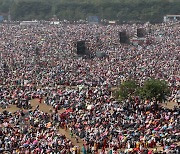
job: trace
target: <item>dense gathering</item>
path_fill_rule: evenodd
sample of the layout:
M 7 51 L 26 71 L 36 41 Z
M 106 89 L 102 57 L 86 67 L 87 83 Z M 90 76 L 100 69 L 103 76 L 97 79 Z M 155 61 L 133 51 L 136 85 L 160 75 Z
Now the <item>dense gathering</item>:
M 179 111 L 179 106 L 175 106 L 173 109 L 168 109 L 153 100 L 143 100 L 139 97 L 133 97 L 122 102 L 115 99 L 113 95 L 113 89 L 119 85 L 124 81 L 131 78 L 142 84 L 149 78 L 162 79 L 167 81 L 171 90 L 171 94 L 166 101 L 175 101 L 179 105 L 180 95 L 179 86 L 180 64 L 179 60 L 180 54 L 180 27 L 178 23 L 165 23 L 152 25 L 147 23 L 142 25 L 135 24 L 131 25 L 112 25 L 68 24 L 62 23 L 58 25 L 41 24 L 34 26 L 22 26 L 14 24 L 0 24 L 0 107 L 6 109 L 12 105 L 16 105 L 20 110 L 14 113 L 8 112 L 7 111 L 0 114 L 1 119 L 0 130 L 0 149 L 1 153 L 5 152 L 14 153 L 58 153 L 62 154 L 69 153 L 105 153 L 161 153 L 156 149 L 159 146 L 163 147 L 162 153 L 179 153 Z M 136 31 L 138 27 L 142 27 L 148 31 L 146 35 L 146 41 L 138 45 L 132 44 L 123 44 L 119 43 L 118 32 L 125 30 L 129 34 L 131 42 L 136 35 Z M 69 129 L 73 138 L 77 136 L 84 142 L 83 147 L 79 149 L 59 131 L 59 127 Z M 87 50 L 91 53 L 92 57 L 78 56 L 76 52 L 76 42 L 85 39 Z M 53 112 L 49 114 L 41 112 L 38 107 L 42 102 L 54 108 Z M 34 111 L 32 109 L 30 101 L 35 98 L 39 98 L 39 103 Z M 95 55 L 99 52 L 104 52 L 107 56 L 99 58 Z M 62 114 L 57 111 L 62 109 L 66 110 Z
M 0 143 L 1 149 L 0 147 L 0 152 L 3 153 L 4 151 L 15 154 L 16 153 L 22 153 L 26 154 L 33 153 L 39 154 L 37 153 L 51 153 L 53 152 L 58 153 L 59 151 L 62 153 L 68 153 L 73 146 L 71 141 L 67 139 L 64 135 L 60 134 L 59 135 L 58 129 L 55 123 L 53 123 L 49 120 L 54 117 L 42 112 L 37 109 L 36 110 L 27 112 L 22 111 L 18 111 L 14 113 L 4 112 L 0 115 L 2 128 L 1 126 L 0 134 L 1 138 Z

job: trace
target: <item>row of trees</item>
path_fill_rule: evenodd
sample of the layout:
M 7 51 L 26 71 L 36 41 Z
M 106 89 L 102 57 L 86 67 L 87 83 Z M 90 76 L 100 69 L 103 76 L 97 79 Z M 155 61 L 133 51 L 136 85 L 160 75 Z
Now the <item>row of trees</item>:
M 159 101 L 161 102 L 166 100 L 166 99 L 170 94 L 170 90 L 167 83 L 167 82 L 163 81 L 165 80 L 150 79 L 146 81 L 145 81 L 143 85 L 141 87 L 136 81 L 132 80 L 128 80 L 122 83 L 119 87 L 115 92 L 115 95 L 118 100 L 122 101 L 128 99 L 132 97 L 137 96 L 141 97 L 141 99 L 148 100 L 154 100 Z
M 147 21 L 154 22 L 158 22 L 162 21 L 164 15 L 169 14 L 179 14 L 180 12 L 179 8 L 180 4 L 180 0 L 110 0 L 112 1 L 106 0 L 50 0 L 0 0 L 0 14 L 7 14 L 10 12 L 13 20 L 20 20 L 43 19 L 50 19 L 54 14 L 61 20 L 66 19 L 71 21 L 72 20 L 86 19 L 89 16 L 96 15 L 103 19 L 118 20 L 122 22 L 133 21 L 140 21 L 144 22 Z

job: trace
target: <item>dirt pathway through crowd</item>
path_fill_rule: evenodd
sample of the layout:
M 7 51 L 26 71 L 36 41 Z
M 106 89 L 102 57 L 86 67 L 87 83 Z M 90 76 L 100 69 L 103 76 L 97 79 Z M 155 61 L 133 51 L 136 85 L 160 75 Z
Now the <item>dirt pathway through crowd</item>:
M 171 102 L 163 103 L 160 105 L 162 106 L 169 109 L 173 109 L 175 107 L 173 106 L 178 106 L 178 104 L 174 101 L 169 101 Z
M 80 148 L 83 146 L 83 142 L 78 136 L 78 143 L 76 142 L 74 134 L 72 138 L 70 135 L 70 132 L 67 128 L 67 130 L 60 128 L 59 130 L 59 134 L 60 133 L 64 135 L 69 139 L 70 139 L 75 146 L 79 146 Z M 40 104 L 38 100 L 39 99 L 35 99 L 31 101 L 31 106 L 32 104 L 33 109 L 38 105 L 39 105 L 39 109 L 44 112 L 47 113 L 51 113 L 50 109 L 51 110 L 53 110 L 53 107 L 51 105 L 47 105 L 43 103 Z M 62 109 L 58 111 L 58 113 L 62 113 L 66 110 Z
M 34 99 L 32 100 L 31 101 L 32 109 L 35 109 L 39 104 L 39 109 L 44 112 L 47 113 L 51 113 L 53 111 L 53 107 L 50 105 L 49 105 L 42 103 L 40 104 L 39 101 L 39 99 Z M 70 132 L 71 131 L 67 130 L 61 128 L 59 129 L 59 133 L 60 133 L 64 135 L 69 139 L 72 141 L 73 145 L 80 147 L 81 150 L 82 147 L 84 142 L 78 137 L 78 144 L 76 140 L 75 141 L 75 136 L 71 137 Z M 6 109 L 4 109 L 0 108 L 0 112 L 4 112 L 2 111 L 6 110 L 10 112 L 15 112 L 20 109 L 15 106 L 15 105 L 11 105 Z M 167 103 L 161 104 L 161 105 L 167 108 L 172 109 L 173 109 L 174 106 L 178 106 L 178 104 L 172 101 Z M 66 110 L 62 109 L 58 111 L 58 113 L 62 113 Z M 157 147 L 159 152 L 161 149 L 162 151 L 162 147 Z M 179 141 L 177 144 L 180 145 Z M 43 102 L 45 100 L 41 101 Z
M 54 108 L 50 105 L 45 104 L 43 103 L 40 104 L 38 99 L 35 99 L 31 101 L 31 106 L 32 104 L 33 109 L 38 105 L 39 105 L 39 109 L 42 111 L 46 113 L 51 113 L 51 112 L 53 109 Z M 69 139 L 70 139 L 75 146 L 77 146 L 82 147 L 83 145 L 83 141 L 78 137 L 77 136 L 78 140 L 78 143 L 76 142 L 74 134 L 73 137 L 70 136 L 70 132 L 67 128 L 67 130 L 61 128 L 60 127 L 59 132 L 64 135 Z M 66 110 L 64 109 L 60 109 L 62 110 L 58 110 L 58 113 L 62 113 Z M 43 101 L 44 101 L 43 99 L 42 103 Z
M 36 108 L 37 106 L 38 105 L 39 105 L 39 109 L 44 112 L 47 113 L 51 113 L 51 112 L 53 109 L 54 108 L 50 105 L 45 104 L 43 103 L 40 104 L 38 99 L 35 99 L 31 100 L 31 102 L 32 110 Z M 70 135 L 70 132 L 67 128 L 67 130 L 61 128 L 59 129 L 59 133 L 60 133 L 64 135 L 69 139 L 72 141 L 73 145 L 77 146 L 81 148 L 83 145 L 83 141 L 78 137 L 77 136 L 78 140 L 78 144 L 77 141 L 76 142 L 75 138 L 74 134 L 72 138 Z M 4 112 L 2 111 L 6 110 L 10 112 L 15 112 L 21 109 L 17 108 L 15 105 L 11 105 L 6 109 L 4 109 L 0 108 L 0 112 Z M 62 109 L 58 111 L 58 113 L 62 113 L 66 110 Z M 43 101 L 44 101 L 43 99 L 42 103 Z

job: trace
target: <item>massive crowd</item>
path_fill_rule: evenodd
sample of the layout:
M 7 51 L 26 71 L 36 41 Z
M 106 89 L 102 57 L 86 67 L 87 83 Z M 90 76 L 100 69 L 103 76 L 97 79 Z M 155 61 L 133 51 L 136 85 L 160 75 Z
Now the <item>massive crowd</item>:
M 57 124 L 52 121 L 54 117 L 53 115 L 49 115 L 46 113 L 44 113 L 37 108 L 34 110 L 29 110 L 28 112 L 24 111 L 21 110 L 14 113 L 12 113 L 5 111 L 4 112 L 0 114 L 1 120 L 0 139 L 1 137 L 0 144 L 0 152 L 3 153 L 14 153 L 12 154 L 21 153 L 27 154 L 32 153 L 53 153 L 51 152 L 59 153 L 57 152 L 66 153 L 71 152 L 73 146 L 72 142 L 63 135 L 59 133 Z
M 146 24 L 144 25 L 113 25 L 67 24 L 63 24 L 57 25 L 40 25 L 36 26 L 4 25 L 0 25 L 0 106 L 5 109 L 11 104 L 17 105 L 19 108 L 29 109 L 30 112 L 19 111 L 14 113 L 1 113 L 2 120 L 0 148 L 7 151 L 25 153 L 31 152 L 40 153 L 56 152 L 65 153 L 71 152 L 73 145 L 65 136 L 57 133 L 56 124 L 61 127 L 68 127 L 72 133 L 84 140 L 83 153 L 94 153 L 100 148 L 105 154 L 106 149 L 113 149 L 114 153 L 117 149 L 125 149 L 125 153 L 130 153 L 134 150 L 147 152 L 149 148 L 155 148 L 158 144 L 164 147 L 164 152 L 178 152 L 178 147 L 175 143 L 179 141 L 179 108 L 177 107 L 172 110 L 166 109 L 156 105 L 156 103 L 148 101 L 144 102 L 137 97 L 122 103 L 116 102 L 112 95 L 112 88 L 117 86 L 126 79 L 133 78 L 142 83 L 149 78 L 165 79 L 168 82 L 172 92 L 168 100 L 179 101 L 179 57 L 180 29 L 178 24 L 169 25 L 164 23 L 155 25 Z M 130 36 L 135 36 L 137 28 L 140 26 L 147 30 L 151 28 L 151 33 L 146 34 L 146 39 L 151 40 L 139 45 L 128 44 L 120 44 L 118 33 L 123 30 L 126 30 Z M 30 100 L 34 98 L 39 98 L 41 104 L 42 98 L 45 98 L 45 103 L 54 107 L 55 111 L 63 108 L 67 110 L 63 113 L 59 115 L 57 111 L 51 115 L 46 115 L 37 109 L 31 112 Z M 77 56 L 76 51 L 76 41 L 85 40 L 88 49 L 92 55 L 96 55 L 96 52 L 105 52 L 107 56 L 103 58 L 99 58 L 95 56 L 90 58 Z M 27 130 L 27 126 L 31 128 Z

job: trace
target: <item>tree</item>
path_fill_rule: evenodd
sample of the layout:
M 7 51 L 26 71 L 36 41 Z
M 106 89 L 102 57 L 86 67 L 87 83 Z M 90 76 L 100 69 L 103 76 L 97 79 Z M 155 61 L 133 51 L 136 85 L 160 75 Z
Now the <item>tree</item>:
M 124 0 L 93 0 L 54 0 L 48 1 L 50 0 L 0 0 L 0 14 L 8 14 L 10 9 L 12 14 L 13 20 L 24 20 L 37 19 L 35 18 L 42 19 L 47 19 L 55 14 L 61 19 L 76 20 L 83 18 L 85 19 L 90 15 L 95 15 L 101 17 L 99 18 L 114 20 L 118 20 L 122 22 L 135 21 L 139 21 L 161 22 L 164 15 L 171 14 L 179 14 L 179 9 L 180 1 L 178 0 Z
M 137 92 L 138 86 L 136 82 L 137 81 L 132 80 L 128 80 L 126 81 L 125 81 L 120 85 L 118 89 L 115 93 L 115 97 L 120 100 L 120 101 L 125 100 L 132 97 L 132 96 L 136 96 Z
M 150 80 L 145 81 L 144 85 L 140 88 L 139 93 L 140 96 L 142 96 L 142 98 L 150 100 L 155 99 L 157 101 L 161 101 L 159 102 L 165 101 L 167 96 L 170 94 L 170 90 L 168 86 L 167 82 L 163 81 L 165 80 L 150 79 Z

